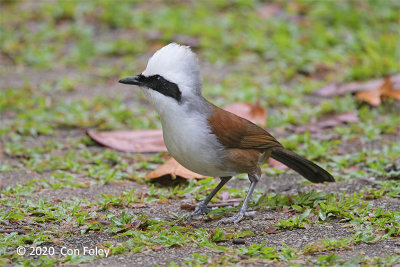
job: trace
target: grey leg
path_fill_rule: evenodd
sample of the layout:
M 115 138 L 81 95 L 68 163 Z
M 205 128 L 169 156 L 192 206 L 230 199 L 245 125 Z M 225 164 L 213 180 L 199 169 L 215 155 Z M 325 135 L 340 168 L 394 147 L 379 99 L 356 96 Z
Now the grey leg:
M 256 186 L 260 178 L 260 174 L 249 174 L 250 185 L 249 190 L 246 196 L 242 206 L 238 213 L 234 216 L 222 219 L 216 223 L 218 225 L 222 223 L 228 223 L 232 222 L 236 224 L 237 223 L 242 219 L 246 211 L 249 201 Z
M 186 216 L 186 220 L 190 222 L 190 219 L 194 216 L 203 214 L 207 213 L 208 210 L 207 205 L 210 201 L 221 188 L 233 177 L 229 176 L 227 177 L 223 177 L 219 178 L 222 180 L 220 182 L 212 191 L 198 206 L 192 213 Z

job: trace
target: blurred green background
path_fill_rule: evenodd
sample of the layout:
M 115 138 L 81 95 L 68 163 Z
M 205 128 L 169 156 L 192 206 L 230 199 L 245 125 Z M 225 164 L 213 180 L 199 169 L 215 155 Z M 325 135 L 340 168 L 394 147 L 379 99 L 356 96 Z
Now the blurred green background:
M 226 1 L 222 0 L 210 1 L 82 1 L 3 1 L 1 5 L 1 54 L 13 64 L 45 69 L 63 66 L 69 66 L 90 69 L 101 58 L 122 57 L 132 70 L 139 56 L 160 46 L 175 41 L 191 45 L 201 52 L 204 59 L 221 64 L 253 60 L 260 64 L 259 69 L 277 72 L 284 79 L 293 78 L 297 73 L 312 74 L 322 68 L 326 68 L 337 74 L 342 79 L 362 79 L 374 76 L 380 76 L 398 70 L 399 56 L 399 1 L 378 1 L 260 1 L 248 0 Z M 117 70 L 110 69 L 114 74 L 118 74 Z
M 399 25 L 400 1 L 377 0 L 365 1 L 257 1 L 253 0 L 179 1 L 32 1 L 1 1 L 0 69 L 2 77 L 0 111 L 13 110 L 14 121 L 1 128 L 0 133 L 17 132 L 24 134 L 51 134 L 56 127 L 96 127 L 101 129 L 143 127 L 159 127 L 158 120 L 144 110 L 145 105 L 128 103 L 129 97 L 137 99 L 133 89 L 129 93 L 120 93 L 120 89 L 107 89 L 116 84 L 120 77 L 139 73 L 144 69 L 148 59 L 155 50 L 171 42 L 190 45 L 199 54 L 205 81 L 204 94 L 221 106 L 234 101 L 245 101 L 254 102 L 258 99 L 274 113 L 274 107 L 280 109 L 281 117 L 272 119 L 268 117 L 268 125 L 272 127 L 292 123 L 306 123 L 311 115 L 333 112 L 340 112 L 355 109 L 357 103 L 351 98 L 325 100 L 317 107 L 313 104 L 304 104 L 303 96 L 330 82 L 337 82 L 369 79 L 395 73 L 400 70 L 400 29 Z M 89 92 L 96 87 L 103 87 L 104 90 Z M 68 97 L 75 94 L 80 95 L 68 102 Z M 50 92 L 56 96 L 46 102 Z

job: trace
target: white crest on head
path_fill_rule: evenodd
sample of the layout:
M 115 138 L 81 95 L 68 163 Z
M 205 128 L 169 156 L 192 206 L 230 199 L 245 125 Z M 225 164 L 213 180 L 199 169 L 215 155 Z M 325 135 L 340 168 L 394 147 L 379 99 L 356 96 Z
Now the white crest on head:
M 202 85 L 199 66 L 197 57 L 191 50 L 189 46 L 185 46 L 174 43 L 170 43 L 157 51 L 149 60 L 146 69 L 141 73 L 145 76 L 159 75 L 171 82 L 177 84 L 182 93 L 182 97 L 190 97 L 190 95 L 201 95 L 201 89 Z

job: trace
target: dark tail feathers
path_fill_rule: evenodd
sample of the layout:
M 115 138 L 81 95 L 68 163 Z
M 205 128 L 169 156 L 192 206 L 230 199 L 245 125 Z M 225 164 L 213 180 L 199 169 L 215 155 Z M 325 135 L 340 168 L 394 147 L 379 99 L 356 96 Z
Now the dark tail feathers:
M 307 179 L 314 183 L 331 182 L 335 181 L 332 175 L 322 168 L 311 161 L 306 159 L 292 151 L 288 150 L 284 148 L 274 148 L 271 153 L 271 157 L 280 162 L 284 164 L 297 172 Z

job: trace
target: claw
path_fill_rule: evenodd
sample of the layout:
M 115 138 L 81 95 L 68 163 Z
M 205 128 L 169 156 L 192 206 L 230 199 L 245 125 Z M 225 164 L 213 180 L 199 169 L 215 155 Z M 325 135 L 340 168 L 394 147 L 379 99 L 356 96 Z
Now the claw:
M 209 210 L 207 207 L 208 206 L 202 205 L 200 204 L 192 213 L 188 214 L 184 217 L 184 219 L 189 225 L 191 221 L 191 220 L 194 216 L 206 214 Z
M 244 212 L 238 212 L 237 214 L 231 217 L 225 218 L 222 219 L 217 222 L 217 226 L 221 225 L 219 224 L 234 223 L 236 225 L 237 223 L 241 221 L 244 215 Z
M 191 222 L 191 217 L 192 219 L 191 214 L 187 214 L 183 217 L 183 221 L 187 224 L 190 224 Z

